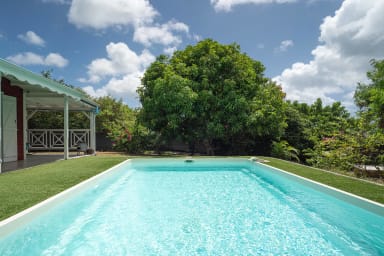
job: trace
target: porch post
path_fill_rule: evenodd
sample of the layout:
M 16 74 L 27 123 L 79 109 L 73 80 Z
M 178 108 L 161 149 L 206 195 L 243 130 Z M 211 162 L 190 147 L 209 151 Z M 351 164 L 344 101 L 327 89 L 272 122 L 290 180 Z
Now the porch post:
M 24 141 L 23 139 L 24 144 L 23 146 L 24 158 L 22 159 L 26 160 L 27 150 L 28 137 L 27 133 L 28 127 L 27 117 L 26 100 L 27 94 L 24 89 L 23 92 L 23 130 L 24 128 L 23 133 Z
M 68 113 L 69 111 L 68 100 L 68 96 L 66 95 L 64 95 L 64 158 L 66 161 L 69 157 L 69 148 L 68 144 L 69 132 L 69 128 L 68 121 L 69 117 Z
M 94 112 L 92 110 L 90 113 L 90 148 L 94 150 L 95 154 L 96 152 L 96 140 L 95 123 L 95 116 L 96 116 Z

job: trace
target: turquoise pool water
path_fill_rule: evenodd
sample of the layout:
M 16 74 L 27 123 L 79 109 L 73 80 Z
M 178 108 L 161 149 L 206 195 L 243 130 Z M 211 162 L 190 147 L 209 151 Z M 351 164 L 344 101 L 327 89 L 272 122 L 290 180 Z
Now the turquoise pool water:
M 14 231 L 0 238 L 0 255 L 261 255 L 384 255 L 384 216 L 379 212 L 374 213 L 333 196 L 314 186 L 306 186 L 304 182 L 281 174 L 277 171 L 246 160 L 218 159 L 204 159 L 186 163 L 181 159 L 141 160 L 132 161 L 112 171 L 101 180 L 89 186 L 72 197 L 46 211 Z

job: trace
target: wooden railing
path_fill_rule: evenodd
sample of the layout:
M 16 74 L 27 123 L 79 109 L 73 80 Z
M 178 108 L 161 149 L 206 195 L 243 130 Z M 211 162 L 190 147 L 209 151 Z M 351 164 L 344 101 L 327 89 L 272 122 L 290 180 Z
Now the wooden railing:
M 27 143 L 29 150 L 55 150 L 64 149 L 64 129 L 28 129 L 27 131 L 28 135 L 28 139 Z M 86 143 L 90 148 L 90 129 L 69 129 L 69 135 L 68 139 L 69 139 L 68 143 L 69 149 L 76 149 L 78 144 L 82 143 Z

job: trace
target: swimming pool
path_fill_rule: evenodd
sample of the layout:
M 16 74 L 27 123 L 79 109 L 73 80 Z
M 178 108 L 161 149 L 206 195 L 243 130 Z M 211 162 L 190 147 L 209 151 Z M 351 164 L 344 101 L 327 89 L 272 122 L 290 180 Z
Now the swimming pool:
M 274 169 L 247 160 L 231 159 L 201 159 L 188 163 L 181 159 L 135 159 L 113 169 L 66 195 L 66 199 L 55 200 L 36 215 L 20 222 L 17 228 L 0 227 L 0 255 L 267 255 L 384 255 L 384 219 L 383 208 L 329 189 Z

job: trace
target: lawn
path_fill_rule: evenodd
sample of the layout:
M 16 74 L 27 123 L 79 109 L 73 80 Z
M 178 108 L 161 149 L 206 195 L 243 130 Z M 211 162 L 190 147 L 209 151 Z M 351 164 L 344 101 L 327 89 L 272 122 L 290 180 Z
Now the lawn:
M 262 157 L 262 158 L 271 162 L 266 163 L 266 164 L 295 174 L 318 182 L 328 185 L 353 194 L 378 202 L 384 204 L 384 186 L 379 184 L 375 184 L 362 180 L 350 177 L 338 175 L 328 172 L 322 171 L 318 169 L 308 167 L 303 165 L 297 164 L 274 158 L 266 157 Z
M 65 161 L 58 161 L 22 170 L 0 174 L 0 220 L 7 218 L 48 198 L 101 172 L 127 159 L 127 157 L 121 156 L 97 156 L 95 157 L 87 157 L 72 159 Z

